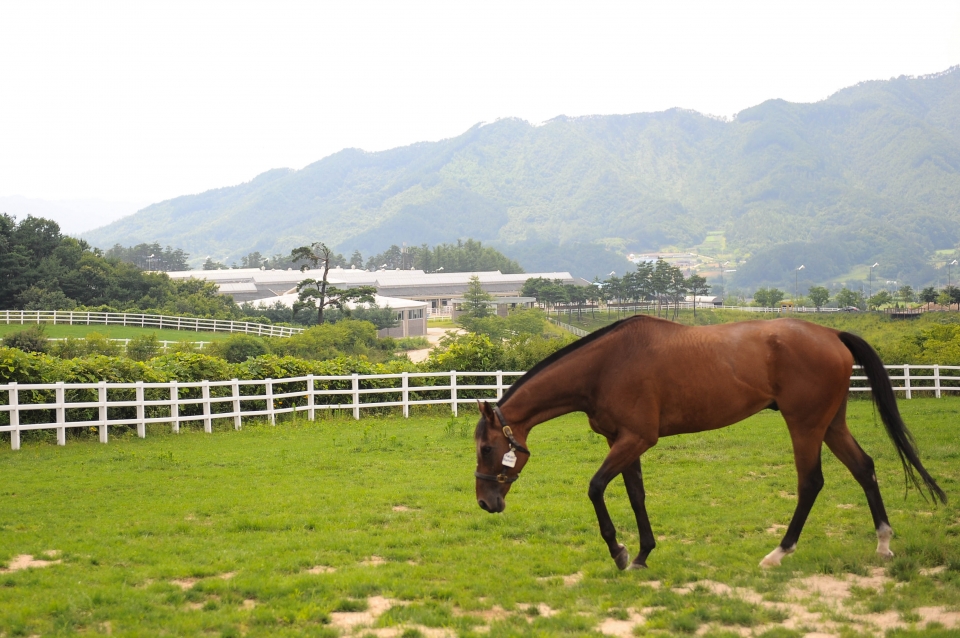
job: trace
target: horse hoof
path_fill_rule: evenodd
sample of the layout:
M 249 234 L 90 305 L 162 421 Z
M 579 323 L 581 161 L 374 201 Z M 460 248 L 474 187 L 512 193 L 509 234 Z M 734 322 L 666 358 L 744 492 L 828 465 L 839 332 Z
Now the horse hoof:
M 762 568 L 769 568 L 781 566 L 781 561 L 783 557 L 794 552 L 796 548 L 796 544 L 786 550 L 779 546 L 777 547 L 762 560 L 759 565 Z
M 628 550 L 624 545 L 620 544 L 619 545 L 620 550 L 614 558 L 616 564 L 619 570 L 623 570 L 627 568 L 630 563 L 630 559 Z
M 894 558 L 894 554 L 890 549 L 882 550 L 877 549 L 877 554 L 883 558 L 888 560 Z

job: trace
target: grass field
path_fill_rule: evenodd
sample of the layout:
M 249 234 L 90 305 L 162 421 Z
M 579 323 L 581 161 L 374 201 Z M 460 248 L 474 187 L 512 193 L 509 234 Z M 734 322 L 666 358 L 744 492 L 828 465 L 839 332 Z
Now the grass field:
M 960 478 L 959 399 L 918 399 L 900 402 L 927 466 L 953 501 L 935 510 L 913 491 L 904 499 L 902 471 L 868 401 L 852 401 L 850 423 L 861 444 L 877 461 L 877 472 L 896 534 L 890 563 L 875 556 L 875 536 L 863 493 L 832 455 L 824 453 L 825 485 L 794 555 L 767 573 L 756 565 L 776 544 L 794 509 L 795 477 L 786 429 L 778 413 L 765 412 L 726 430 L 663 440 L 643 457 L 649 509 L 658 543 L 645 572 L 618 572 L 600 540 L 586 484 L 606 453 L 606 443 L 588 430 L 584 416 L 574 414 L 537 427 L 528 441 L 534 455 L 508 497 L 505 513 L 491 516 L 477 508 L 474 493 L 473 416 L 304 421 L 173 435 L 156 425 L 144 440 L 113 435 L 109 444 L 72 440 L 66 447 L 34 442 L 18 452 L 0 448 L 0 566 L 23 554 L 63 561 L 46 567 L 0 573 L 0 636 L 107 634 L 126 636 L 252 636 L 307 635 L 450 636 L 597 635 L 600 630 L 621 635 L 799 636 L 814 630 L 837 636 L 899 635 L 955 636 L 960 606 Z M 608 490 L 608 503 L 622 539 L 636 553 L 637 533 L 621 481 Z
M 158 329 L 131 327 L 111 325 L 81 325 L 43 324 L 44 332 L 48 338 L 84 338 L 88 334 L 95 332 L 113 339 L 127 339 L 146 334 L 154 334 L 160 341 L 211 341 L 224 339 L 230 336 L 228 332 L 198 332 L 185 330 L 181 331 L 166 329 Z M 0 338 L 8 334 L 21 331 L 35 324 L 0 324 Z

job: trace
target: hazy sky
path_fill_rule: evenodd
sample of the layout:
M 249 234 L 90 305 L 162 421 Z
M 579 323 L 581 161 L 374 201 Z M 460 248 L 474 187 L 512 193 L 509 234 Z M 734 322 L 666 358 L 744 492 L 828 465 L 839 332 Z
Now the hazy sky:
M 458 135 L 476 122 L 514 116 L 538 123 L 556 116 L 654 111 L 679 106 L 726 117 L 769 98 L 812 102 L 859 81 L 938 72 L 960 63 L 960 0 L 895 2 L 558 2 L 237 2 L 44 2 L 0 2 L 0 196 L 20 195 L 45 199 L 96 198 L 146 203 L 246 181 L 271 167 L 302 167 L 347 146 L 375 150 Z

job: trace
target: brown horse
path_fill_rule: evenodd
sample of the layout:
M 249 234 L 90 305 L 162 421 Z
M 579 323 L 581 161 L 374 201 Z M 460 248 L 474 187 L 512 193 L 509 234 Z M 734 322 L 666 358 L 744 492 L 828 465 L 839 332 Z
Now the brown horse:
M 518 477 L 530 454 L 524 443 L 535 425 L 570 412 L 586 412 L 592 429 L 607 438 L 610 452 L 590 482 L 588 493 L 596 511 L 601 535 L 619 569 L 646 567 L 646 558 L 656 545 L 646 510 L 640 458 L 661 437 L 723 428 L 767 408 L 781 411 L 791 436 L 798 479 L 798 504 L 781 544 L 762 560 L 761 567 L 773 567 L 795 550 L 804 523 L 823 484 L 821 448 L 824 441 L 864 489 L 878 537 L 877 553 L 892 557 L 889 545 L 892 534 L 871 459 L 856 442 L 846 425 L 846 403 L 854 360 L 863 367 L 883 423 L 898 452 L 907 477 L 922 491 L 924 485 L 935 501 L 947 501 L 944 493 L 922 465 L 912 438 L 900 416 L 889 378 L 878 355 L 865 341 L 854 335 L 794 319 L 764 320 L 694 328 L 639 315 L 603 328 L 547 357 L 516 382 L 494 407 L 483 401 L 475 435 L 477 450 L 476 493 L 479 506 L 490 513 L 502 512 L 511 485 Z M 604 501 L 605 487 L 621 473 L 639 530 L 640 551 L 631 564 L 627 550 L 618 540 Z

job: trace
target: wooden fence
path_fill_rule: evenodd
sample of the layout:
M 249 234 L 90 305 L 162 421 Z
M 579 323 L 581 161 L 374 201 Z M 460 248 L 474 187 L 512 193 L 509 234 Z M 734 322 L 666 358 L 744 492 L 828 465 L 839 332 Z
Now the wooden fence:
M 105 325 L 110 325 L 178 330 L 238 333 L 272 337 L 287 337 L 303 332 L 304 328 L 297 328 L 229 320 L 211 319 L 140 314 L 75 311 L 47 311 L 3 310 L 0 314 L 0 323 L 11 324 Z
M 101 442 L 108 442 L 108 427 L 135 427 L 139 437 L 146 437 L 146 424 L 167 423 L 177 433 L 182 423 L 202 421 L 205 432 L 212 432 L 213 420 L 226 420 L 239 430 L 244 419 L 265 418 L 275 425 L 277 415 L 301 412 L 313 421 L 318 410 L 346 410 L 359 420 L 362 410 L 401 408 L 404 417 L 409 417 L 411 406 L 448 405 L 453 415 L 457 414 L 459 405 L 480 399 L 497 400 L 511 384 L 507 379 L 522 376 L 524 372 L 449 372 L 366 375 L 313 376 L 280 379 L 150 383 L 96 383 L 0 384 L 0 422 L 0 432 L 9 432 L 12 450 L 19 449 L 22 430 L 56 430 L 58 444 L 65 445 L 67 428 L 98 428 Z M 960 366 L 920 365 L 886 366 L 895 390 L 910 400 L 917 391 L 939 398 L 946 392 L 960 392 Z M 850 392 L 870 391 L 864 376 L 853 376 Z

